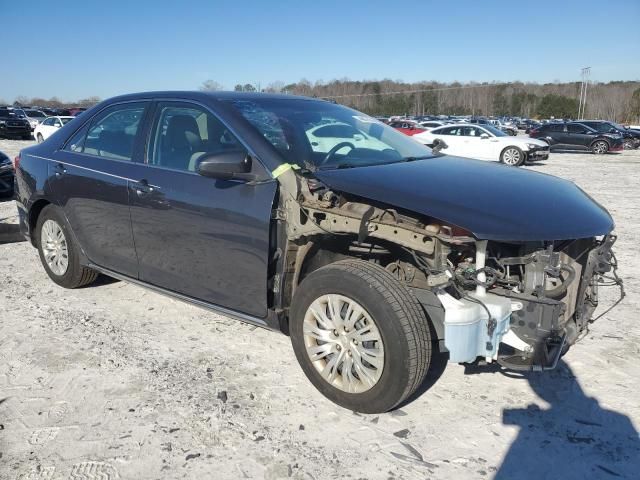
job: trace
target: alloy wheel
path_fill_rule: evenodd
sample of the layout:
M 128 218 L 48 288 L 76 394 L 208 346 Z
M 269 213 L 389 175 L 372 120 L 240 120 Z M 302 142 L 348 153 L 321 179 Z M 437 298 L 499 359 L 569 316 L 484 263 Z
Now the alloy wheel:
M 503 162 L 508 165 L 517 165 L 520 161 L 521 156 L 520 151 L 514 148 L 508 148 L 503 154 Z
M 54 220 L 48 219 L 42 224 L 41 233 L 41 246 L 45 261 L 50 270 L 57 276 L 61 276 L 65 274 L 68 268 L 69 262 L 69 254 L 67 242 L 65 235 L 60 225 Z
M 594 153 L 599 154 L 606 153 L 608 149 L 608 145 L 604 142 L 600 141 L 595 144 L 593 149 Z
M 318 298 L 311 303 L 304 317 L 303 334 L 306 351 L 313 365 L 325 381 L 334 387 L 349 393 L 362 393 L 374 387 L 381 377 L 384 365 L 384 348 L 381 335 L 374 321 L 362 306 L 352 299 L 339 294 L 327 294 Z

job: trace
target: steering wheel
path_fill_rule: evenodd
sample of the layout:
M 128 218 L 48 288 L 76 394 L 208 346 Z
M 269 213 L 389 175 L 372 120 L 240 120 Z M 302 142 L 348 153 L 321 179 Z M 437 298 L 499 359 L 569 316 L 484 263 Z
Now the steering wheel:
M 356 148 L 352 143 L 348 142 L 344 141 L 346 142 L 341 142 L 334 146 L 326 155 L 322 160 L 319 165 L 323 165 L 330 161 L 334 155 L 340 150 L 345 147 L 350 147 L 351 151 L 352 150 Z

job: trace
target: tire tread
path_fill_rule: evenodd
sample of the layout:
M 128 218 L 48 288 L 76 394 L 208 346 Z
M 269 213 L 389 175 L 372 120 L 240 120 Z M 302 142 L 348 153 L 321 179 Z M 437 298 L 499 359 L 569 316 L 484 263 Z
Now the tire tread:
M 396 313 L 405 335 L 409 346 L 409 355 L 407 362 L 409 381 L 402 395 L 391 409 L 406 400 L 422 383 L 427 373 L 431 358 L 431 341 L 428 323 L 423 310 L 413 292 L 402 284 L 389 272 L 380 266 L 372 263 L 356 259 L 346 259 L 328 265 L 322 268 L 329 268 L 338 269 L 359 277 L 378 292 Z

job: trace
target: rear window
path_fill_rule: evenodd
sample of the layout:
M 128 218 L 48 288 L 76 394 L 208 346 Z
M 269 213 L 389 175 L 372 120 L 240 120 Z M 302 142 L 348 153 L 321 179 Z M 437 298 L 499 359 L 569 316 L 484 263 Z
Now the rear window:
M 78 133 L 67 143 L 67 150 L 113 159 L 126 161 L 132 159 L 135 140 L 147 102 L 138 102 L 112 106 L 104 110 L 95 117 L 84 138 L 78 138 Z M 69 121 L 73 119 L 61 119 Z

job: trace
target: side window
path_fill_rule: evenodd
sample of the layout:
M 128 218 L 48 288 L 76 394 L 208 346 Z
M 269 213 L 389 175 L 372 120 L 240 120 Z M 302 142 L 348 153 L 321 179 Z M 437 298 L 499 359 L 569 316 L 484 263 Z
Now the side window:
M 583 126 L 579 124 L 569 124 L 571 125 L 567 125 L 567 129 L 568 133 L 579 134 L 583 134 L 587 132 L 587 129 Z
M 434 134 L 439 135 L 451 135 L 454 128 L 450 127 L 447 128 L 435 129 L 431 132 Z
M 564 125 L 562 124 L 553 124 L 549 126 L 549 131 L 554 132 L 564 132 Z
M 465 127 L 461 130 L 463 130 L 463 136 L 478 137 L 483 133 L 485 133 L 484 131 L 476 127 Z
M 173 103 L 159 103 L 152 133 L 150 139 L 148 164 L 185 171 L 196 172 L 198 160 L 205 154 L 212 154 L 230 151 L 244 151 L 245 149 L 233 134 L 212 114 L 202 107 L 193 104 Z
M 64 148 L 64 150 L 77 153 L 82 153 L 84 146 L 85 138 L 87 133 L 88 127 L 85 126 L 75 133 L 67 142 Z
M 46 126 L 51 126 L 54 120 L 54 118 L 47 118 L 41 123 Z
M 131 160 L 135 141 L 147 102 L 140 102 L 112 106 L 98 114 L 92 122 L 83 143 L 79 138 L 74 144 L 74 140 L 68 144 L 68 149 L 72 145 L 81 146 L 79 150 L 74 151 L 119 160 Z
M 56 127 L 61 127 L 62 125 L 62 121 L 61 123 L 60 119 L 56 119 L 55 118 L 53 126 L 54 125 Z

